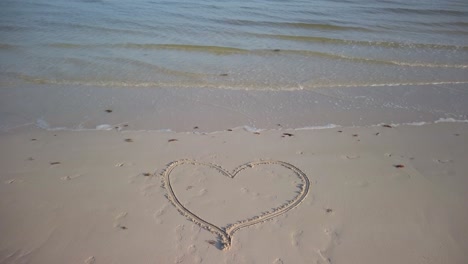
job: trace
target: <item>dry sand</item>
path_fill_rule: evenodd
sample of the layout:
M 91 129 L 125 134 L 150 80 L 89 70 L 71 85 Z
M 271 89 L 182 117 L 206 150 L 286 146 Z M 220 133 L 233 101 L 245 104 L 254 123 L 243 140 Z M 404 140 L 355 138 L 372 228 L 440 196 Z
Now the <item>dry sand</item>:
M 318 130 L 267 130 L 256 134 L 242 129 L 208 134 L 194 133 L 119 131 L 50 131 L 33 127 L 24 127 L 0 133 L 0 263 L 304 263 L 452 263 L 468 263 L 468 193 L 466 189 L 468 185 L 468 123 L 433 123 L 424 125 L 343 127 Z M 230 234 L 231 245 L 223 245 L 222 228 L 248 219 L 246 226 Z M 178 209 L 167 198 L 163 177 L 170 177 L 172 191 L 180 203 Z M 182 159 L 195 160 L 200 163 L 183 163 L 168 170 L 168 164 Z M 301 171 L 308 177 L 310 188 L 301 177 Z M 268 160 L 272 162 L 251 163 L 260 160 Z M 236 171 L 243 164 L 251 165 Z

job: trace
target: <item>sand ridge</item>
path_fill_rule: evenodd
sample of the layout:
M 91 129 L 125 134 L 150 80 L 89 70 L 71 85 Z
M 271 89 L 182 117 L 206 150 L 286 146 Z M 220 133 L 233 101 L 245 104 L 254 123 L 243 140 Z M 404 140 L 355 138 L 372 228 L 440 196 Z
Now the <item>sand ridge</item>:
M 274 160 L 263 160 L 245 163 L 236 168 L 231 172 L 224 169 L 221 166 L 209 163 L 199 162 L 195 160 L 184 159 L 176 161 L 170 163 L 162 173 L 163 185 L 167 191 L 167 197 L 172 204 L 176 207 L 179 212 L 191 221 L 197 224 L 203 228 L 219 236 L 220 240 L 217 246 L 221 249 L 226 250 L 230 248 L 233 234 L 237 231 L 245 227 L 261 223 L 283 214 L 299 205 L 306 197 L 309 191 L 310 186 L 310 182 L 306 174 L 292 164 L 286 162 Z M 195 214 L 185 207 L 182 204 L 177 197 L 171 184 L 170 176 L 172 171 L 179 165 L 190 164 L 200 166 L 205 166 L 216 170 L 221 174 L 232 179 L 240 172 L 245 169 L 260 165 L 269 165 L 276 164 L 291 170 L 303 183 L 298 185 L 299 190 L 297 195 L 292 199 L 273 209 L 267 212 L 257 215 L 251 217 L 223 227 L 219 227 L 205 220 L 200 216 Z

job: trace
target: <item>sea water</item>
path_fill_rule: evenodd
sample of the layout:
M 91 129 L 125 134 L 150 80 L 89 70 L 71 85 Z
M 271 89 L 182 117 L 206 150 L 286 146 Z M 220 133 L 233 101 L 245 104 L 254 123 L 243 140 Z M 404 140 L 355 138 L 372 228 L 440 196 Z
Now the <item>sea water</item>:
M 386 1 L 352 0 L 343 1 L 333 0 L 253 0 L 247 1 L 213 0 L 0 0 L 0 85 L 5 86 L 19 81 L 40 84 L 59 85 L 70 84 L 118 87 L 207 87 L 215 89 L 283 90 L 312 89 L 319 87 L 379 86 L 461 84 L 468 83 L 468 0 L 398 0 Z
M 203 132 L 224 130 L 235 127 L 244 127 L 248 130 L 296 128 L 330 128 L 342 126 L 365 126 L 382 124 L 430 124 L 440 120 L 467 121 L 468 115 L 468 0 L 407 0 L 381 1 L 359 0 L 252 0 L 248 1 L 204 0 L 0 0 L 0 131 L 8 131 L 17 127 L 32 126 L 50 130 L 87 130 L 92 129 L 193 131 L 194 126 Z

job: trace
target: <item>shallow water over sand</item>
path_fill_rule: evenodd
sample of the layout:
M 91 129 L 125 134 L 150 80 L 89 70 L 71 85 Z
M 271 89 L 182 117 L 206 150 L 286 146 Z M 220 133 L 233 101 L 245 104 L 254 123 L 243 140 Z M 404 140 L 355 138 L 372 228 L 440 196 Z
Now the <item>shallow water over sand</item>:
M 418 1 L 390 1 L 378 2 L 365 0 L 341 1 L 201 1 L 188 0 L 182 1 L 119 0 L 115 1 L 7 0 L 0 3 L 0 73 L 2 87 L 19 81 L 40 84 L 74 84 L 94 86 L 171 87 L 203 87 L 227 89 L 261 89 L 284 90 L 342 86 L 392 86 L 406 84 L 422 85 L 468 83 L 468 5 L 466 1 L 438 0 L 423 4 Z

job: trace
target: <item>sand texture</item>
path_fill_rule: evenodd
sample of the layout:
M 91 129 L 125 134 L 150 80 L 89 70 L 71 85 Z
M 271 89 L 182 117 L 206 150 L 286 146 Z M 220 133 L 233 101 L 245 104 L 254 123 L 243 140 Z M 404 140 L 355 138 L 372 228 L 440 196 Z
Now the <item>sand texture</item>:
M 466 189 L 468 185 L 468 123 L 447 122 L 419 125 L 343 127 L 315 130 L 272 129 L 253 133 L 240 128 L 213 133 L 186 133 L 120 130 L 98 131 L 53 131 L 30 126 L 0 132 L 0 263 L 308 263 L 358 264 L 363 263 L 468 263 L 468 193 Z

